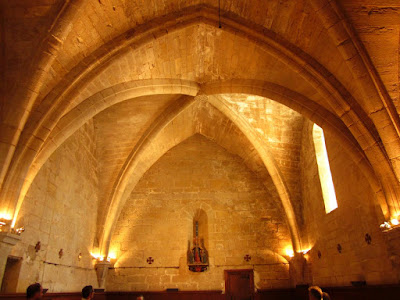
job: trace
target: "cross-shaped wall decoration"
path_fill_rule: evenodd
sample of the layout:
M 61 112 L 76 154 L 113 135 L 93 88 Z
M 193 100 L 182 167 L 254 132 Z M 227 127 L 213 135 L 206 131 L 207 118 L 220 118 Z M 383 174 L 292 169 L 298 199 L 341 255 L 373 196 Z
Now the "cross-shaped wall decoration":
M 244 256 L 244 260 L 247 262 L 249 262 L 251 260 L 251 256 L 247 254 Z
M 152 257 L 148 257 L 147 259 L 147 263 L 150 264 L 151 264 L 155 261 L 154 260 Z

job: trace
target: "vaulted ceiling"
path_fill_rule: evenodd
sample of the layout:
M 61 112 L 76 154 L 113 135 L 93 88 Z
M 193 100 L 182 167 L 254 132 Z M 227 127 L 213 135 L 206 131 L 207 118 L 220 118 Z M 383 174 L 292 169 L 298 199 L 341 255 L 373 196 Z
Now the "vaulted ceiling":
M 343 9 L 344 14 L 348 17 L 356 32 L 366 49 L 385 86 L 396 106 L 399 110 L 399 80 L 400 76 L 399 72 L 400 68 L 399 62 L 400 54 L 400 3 L 395 0 L 372 1 L 354 0 L 350 1 L 340 0 L 339 3 Z
M 98 233 L 105 250 L 124 200 L 147 169 L 169 149 L 195 134 L 202 134 L 242 159 L 262 179 L 271 195 L 281 204 L 289 221 L 294 244 L 299 242 L 297 226 L 302 223 L 302 197 L 298 183 L 302 127 L 305 119 L 309 119 L 333 134 L 365 172 L 386 218 L 399 212 L 400 145 L 399 88 L 400 4 L 393 0 L 327 1 L 323 0 L 249 1 L 218 1 L 134 0 L 42 0 L 32 1 L 17 0 L 0 2 L 1 34 L 2 102 L 0 137 L 0 178 L 2 210 L 16 221 L 26 193 L 40 168 L 57 148 L 82 125 L 93 119 L 96 130 L 99 183 L 101 199 L 98 217 Z

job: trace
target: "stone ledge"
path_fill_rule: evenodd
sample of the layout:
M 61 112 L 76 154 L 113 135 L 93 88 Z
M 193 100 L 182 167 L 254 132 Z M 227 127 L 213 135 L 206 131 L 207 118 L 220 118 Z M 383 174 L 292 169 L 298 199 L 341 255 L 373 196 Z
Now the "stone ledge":
M 21 239 L 21 236 L 13 233 L 7 232 L 0 232 L 0 242 L 6 244 L 13 246 L 17 244 Z

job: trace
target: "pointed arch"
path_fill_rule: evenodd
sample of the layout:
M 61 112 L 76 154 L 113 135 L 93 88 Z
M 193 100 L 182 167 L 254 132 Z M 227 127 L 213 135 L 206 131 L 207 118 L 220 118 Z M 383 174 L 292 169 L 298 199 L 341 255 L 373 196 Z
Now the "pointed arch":
M 106 218 L 102 235 L 100 239 L 100 248 L 103 256 L 107 257 L 113 231 L 122 209 L 131 192 L 145 172 L 165 153 L 170 149 L 200 131 L 197 125 L 197 119 L 198 106 L 205 102 L 208 102 L 208 97 L 204 96 L 197 96 L 195 101 L 187 99 L 183 103 L 175 104 L 168 108 L 163 115 L 146 133 L 141 141 L 132 151 L 128 158 L 125 162 L 114 185 L 109 202 L 109 207 Z M 257 151 L 270 175 L 283 205 L 292 239 L 293 247 L 296 251 L 301 251 L 301 246 L 300 237 L 294 212 L 284 180 L 272 156 L 265 146 L 260 146 L 253 129 L 249 124 L 243 125 L 247 122 L 243 119 L 239 122 L 233 119 L 233 112 L 221 111 L 242 132 Z M 250 130 L 254 134 L 249 134 L 242 130 Z M 215 124 L 217 128 L 221 127 Z
M 54 151 L 69 137 L 88 121 L 100 112 L 113 105 L 126 100 L 148 95 L 161 94 L 196 95 L 199 89 L 198 85 L 194 82 L 179 80 L 172 80 L 156 79 L 154 80 L 148 80 L 136 81 L 117 85 L 95 94 L 62 118 L 43 145 L 26 172 L 25 177 L 19 189 L 8 191 L 8 197 L 17 196 L 17 200 L 15 205 L 12 226 L 15 225 L 23 200 L 38 172 Z
M 59 120 L 68 112 L 71 102 L 82 90 L 86 84 L 98 76 L 99 72 L 110 66 L 115 59 L 134 48 L 138 47 L 155 38 L 159 38 L 171 32 L 196 24 L 205 24 L 216 27 L 219 13 L 213 8 L 201 6 L 185 8 L 184 11 L 161 17 L 158 22 L 152 21 L 151 23 L 160 25 L 150 28 L 145 24 L 118 37 L 96 50 L 96 55 L 90 56 L 79 64 L 65 76 L 64 80 L 57 85 L 42 102 L 36 114 L 32 115 L 22 135 L 8 172 L 1 194 L 1 198 L 10 211 L 15 215 L 15 210 L 23 183 L 26 178 L 26 172 L 51 133 L 56 127 Z M 376 113 L 364 110 L 353 97 L 331 73 L 311 57 L 298 48 L 261 26 L 256 26 L 247 21 L 230 14 L 222 15 L 222 21 L 224 25 L 221 30 L 232 33 L 260 46 L 268 53 L 286 64 L 289 69 L 301 75 L 305 82 L 313 86 L 319 95 L 328 101 L 336 114 L 350 131 L 368 157 L 369 161 L 374 163 L 374 168 L 385 187 L 384 191 L 387 204 L 384 212 L 387 216 L 396 212 L 399 205 L 398 199 L 399 186 L 396 176 L 397 169 L 389 160 L 395 158 L 398 141 L 393 139 L 393 134 L 387 135 L 388 127 L 392 128 L 393 123 L 377 130 L 374 123 L 383 123 L 379 120 L 388 120 L 387 113 L 384 109 Z M 382 108 L 382 102 L 373 97 L 375 107 Z M 387 156 L 385 147 L 391 149 L 390 156 Z
M 270 98 L 293 109 L 336 136 L 342 145 L 351 155 L 355 162 L 359 164 L 369 181 L 375 193 L 384 214 L 389 210 L 381 183 L 377 178 L 375 172 L 358 143 L 340 119 L 311 100 L 301 95 L 276 84 L 251 80 L 231 80 L 214 82 L 200 86 L 196 83 L 191 81 L 175 80 L 142 80 L 117 85 L 94 95 L 76 107 L 61 119 L 49 138 L 44 144 L 34 161 L 30 166 L 27 175 L 23 180 L 19 190 L 13 191 L 18 199 L 13 221 L 14 225 L 18 217 L 18 211 L 33 180 L 41 167 L 55 150 L 84 123 L 103 110 L 112 105 L 132 98 L 150 94 L 155 92 L 161 94 L 176 93 L 193 96 L 199 92 L 211 95 L 216 95 L 222 93 L 245 93 Z M 382 183 L 390 186 L 390 181 Z

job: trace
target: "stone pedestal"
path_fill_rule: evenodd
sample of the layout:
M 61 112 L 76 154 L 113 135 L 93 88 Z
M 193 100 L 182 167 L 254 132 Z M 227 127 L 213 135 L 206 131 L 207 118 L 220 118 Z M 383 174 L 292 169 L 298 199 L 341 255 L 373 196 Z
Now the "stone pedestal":
M 99 261 L 95 266 L 95 270 L 96 270 L 99 287 L 99 288 L 104 289 L 105 287 L 105 283 L 109 268 L 111 267 L 111 263 L 106 261 Z
M 12 247 L 18 243 L 21 239 L 22 238 L 18 235 L 12 233 L 6 232 L 0 232 L 0 285 L 3 279 L 7 259 L 10 254 Z

